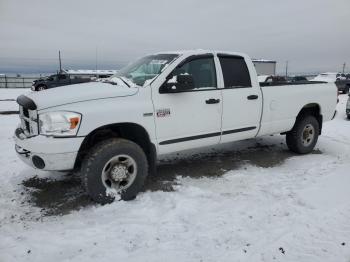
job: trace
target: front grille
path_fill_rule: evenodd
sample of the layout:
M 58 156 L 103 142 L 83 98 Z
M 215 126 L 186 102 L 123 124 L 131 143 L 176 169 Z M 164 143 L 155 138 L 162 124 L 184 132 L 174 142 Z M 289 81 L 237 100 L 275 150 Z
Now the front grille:
M 23 129 L 24 133 L 27 137 L 35 136 L 38 135 L 38 118 L 36 110 L 30 110 L 20 105 L 19 108 L 19 114 L 21 122 L 21 128 Z

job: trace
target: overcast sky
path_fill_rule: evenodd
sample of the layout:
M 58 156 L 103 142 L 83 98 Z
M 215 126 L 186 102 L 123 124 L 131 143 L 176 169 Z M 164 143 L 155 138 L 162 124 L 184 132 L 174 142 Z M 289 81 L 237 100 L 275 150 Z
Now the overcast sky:
M 347 70 L 350 71 L 350 0 L 282 0 L 225 0 L 219 1 L 197 0 L 185 0 L 109 1 L 99 0 L 93 1 L 83 0 L 79 1 L 67 0 L 52 1 L 10 0 L 0 0 L 0 71 L 52 71 L 58 68 L 57 55 L 59 49 L 62 53 L 64 68 L 94 69 L 97 48 L 98 69 L 117 68 L 128 61 L 147 53 L 180 49 L 214 49 L 245 52 L 252 57 L 278 60 L 278 71 L 284 71 L 285 61 L 289 60 L 290 72 L 340 71 L 343 63 L 347 61 Z

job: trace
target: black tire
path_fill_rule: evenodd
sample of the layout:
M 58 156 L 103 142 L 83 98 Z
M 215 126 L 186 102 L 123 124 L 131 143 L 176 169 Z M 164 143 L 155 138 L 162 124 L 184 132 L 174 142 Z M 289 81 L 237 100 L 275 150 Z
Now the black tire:
M 44 85 L 38 85 L 40 86 L 36 87 L 36 91 L 40 91 L 45 90 L 48 88 Z
M 347 115 L 347 119 L 349 119 L 350 121 L 350 115 Z
M 286 134 L 286 142 L 289 149 L 294 152 L 299 154 L 303 154 L 310 153 L 314 148 L 317 142 L 319 134 L 319 124 L 317 120 L 314 116 L 308 115 L 298 117 L 294 126 L 293 129 Z M 312 132 L 312 139 L 311 136 L 311 130 Z
M 114 138 L 102 142 L 93 147 L 88 155 L 83 161 L 81 169 L 82 180 L 85 188 L 90 197 L 95 201 L 102 204 L 112 203 L 117 198 L 119 198 L 115 193 L 119 195 L 121 200 L 133 200 L 142 188 L 148 173 L 148 164 L 146 156 L 140 146 L 133 142 L 125 139 Z M 123 188 L 119 191 L 114 191 L 113 195 L 107 193 L 108 186 L 112 187 L 119 183 L 119 187 L 123 182 L 113 180 L 112 175 L 112 171 L 121 167 L 122 165 L 127 174 L 129 171 L 125 164 L 118 159 L 119 158 L 123 158 L 124 156 L 129 157 L 136 165 L 133 170 L 134 174 L 131 184 L 127 188 Z M 111 160 L 117 158 L 117 164 L 111 162 Z M 109 172 L 105 171 L 108 167 Z M 106 174 L 107 173 L 108 178 L 105 178 Z M 124 176 L 128 176 L 124 172 Z M 102 181 L 106 179 L 105 182 Z

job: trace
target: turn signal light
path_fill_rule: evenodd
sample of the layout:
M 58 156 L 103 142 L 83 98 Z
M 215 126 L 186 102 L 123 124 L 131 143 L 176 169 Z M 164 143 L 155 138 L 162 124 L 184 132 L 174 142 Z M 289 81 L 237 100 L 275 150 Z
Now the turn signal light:
M 79 119 L 78 117 L 74 117 L 69 119 L 70 121 L 70 129 L 72 129 L 76 128 L 79 123 Z

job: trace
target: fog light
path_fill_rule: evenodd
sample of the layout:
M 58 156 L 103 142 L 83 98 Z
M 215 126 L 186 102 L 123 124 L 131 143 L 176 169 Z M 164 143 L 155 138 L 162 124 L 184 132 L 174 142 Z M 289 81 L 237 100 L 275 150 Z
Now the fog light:
M 39 169 L 43 169 L 45 167 L 45 163 L 43 159 L 40 157 L 35 155 L 32 157 L 32 161 L 35 167 Z

